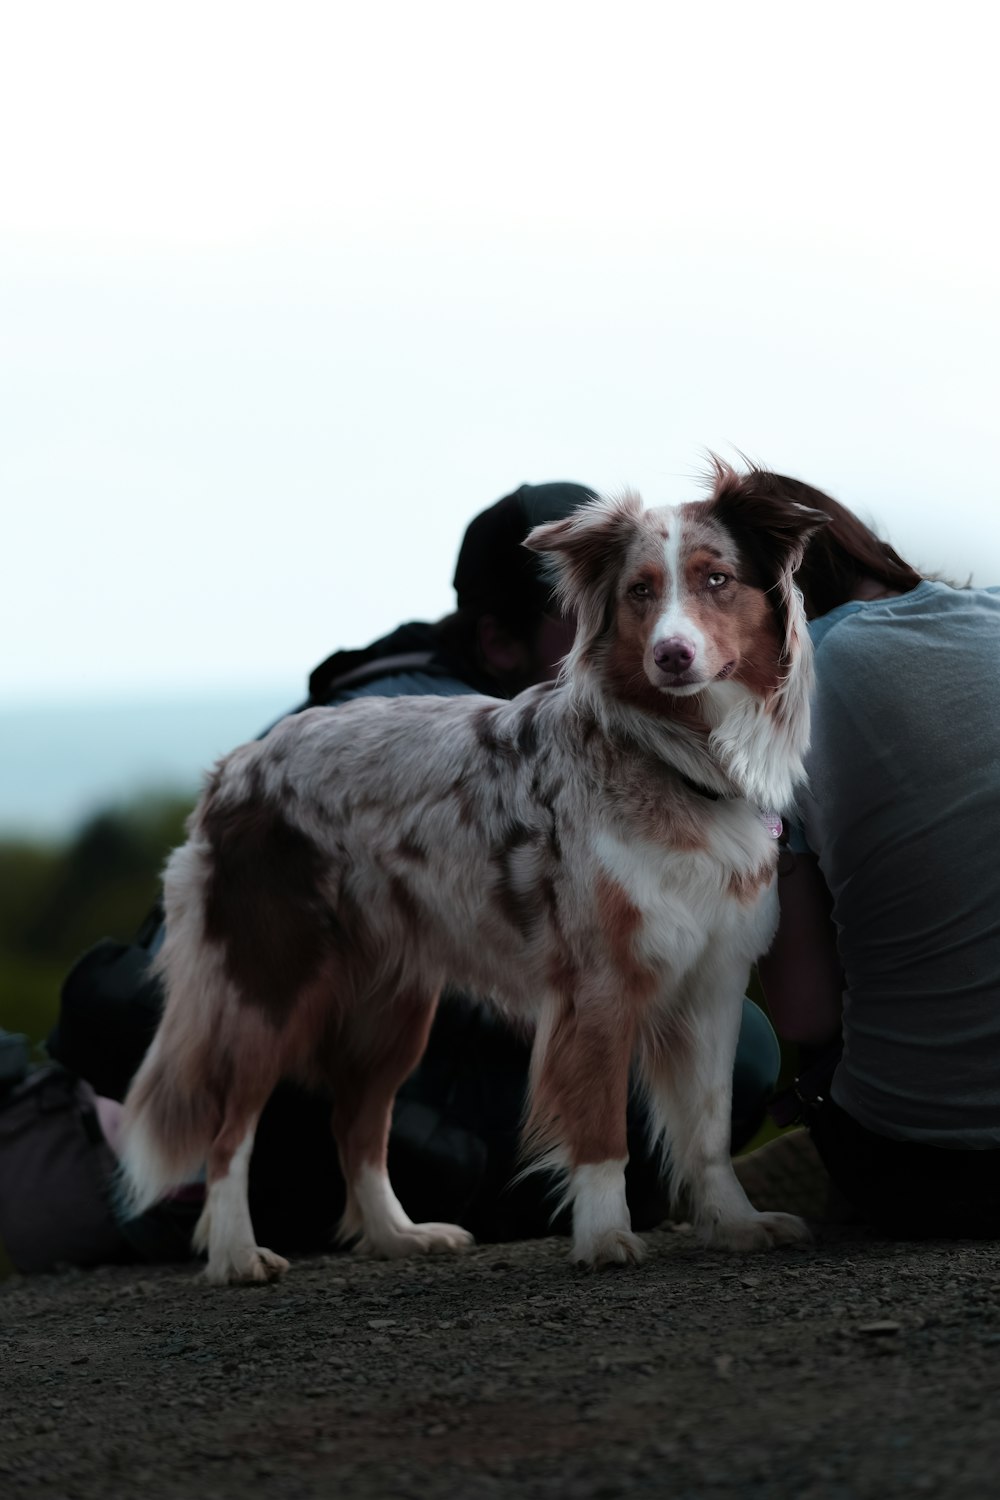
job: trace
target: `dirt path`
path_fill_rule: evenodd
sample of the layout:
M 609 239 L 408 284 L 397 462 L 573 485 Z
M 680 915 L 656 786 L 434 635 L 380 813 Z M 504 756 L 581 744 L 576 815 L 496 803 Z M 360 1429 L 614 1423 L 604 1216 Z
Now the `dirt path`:
M 557 1497 L 566 1500 L 649 1493 L 679 1500 L 742 1496 L 833 1500 L 938 1495 L 950 1500 L 997 1495 L 1000 1480 L 1000 1245 L 898 1245 L 842 1233 L 814 1248 L 742 1259 L 704 1253 L 680 1232 L 650 1235 L 651 1258 L 638 1270 L 587 1276 L 568 1265 L 562 1240 L 483 1248 L 460 1260 L 381 1265 L 341 1256 L 299 1261 L 284 1283 L 261 1289 L 210 1290 L 191 1268 L 118 1268 L 9 1282 L 0 1289 L 0 1494 L 13 1500 L 105 1500 L 142 1495 L 165 1500 L 309 1500 L 313 1497 Z

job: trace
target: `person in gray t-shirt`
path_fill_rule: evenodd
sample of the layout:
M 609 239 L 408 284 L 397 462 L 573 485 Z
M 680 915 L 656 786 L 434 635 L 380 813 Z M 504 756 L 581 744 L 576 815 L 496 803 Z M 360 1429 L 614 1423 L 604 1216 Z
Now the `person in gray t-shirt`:
M 902 1233 L 1000 1232 L 1000 864 L 994 847 L 1000 824 L 1000 589 L 958 588 L 922 577 L 844 507 L 811 487 L 778 475 L 760 474 L 762 486 L 825 512 L 831 524 L 816 535 L 797 578 L 811 623 L 817 675 L 808 789 L 780 866 L 781 924 L 773 949 L 759 969 L 778 1033 L 808 1049 L 821 1049 L 842 1035 L 843 1054 L 804 1116 L 826 1167 L 843 1192 L 873 1222 Z

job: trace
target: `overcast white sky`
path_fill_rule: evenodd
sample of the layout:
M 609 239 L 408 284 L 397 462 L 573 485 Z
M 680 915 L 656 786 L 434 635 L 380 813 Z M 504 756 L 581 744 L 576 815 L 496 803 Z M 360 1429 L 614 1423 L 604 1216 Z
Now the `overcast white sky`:
M 749 4 L 423 3 L 33 3 L 5 8 L 0 39 L 0 702 L 280 683 L 294 702 L 307 669 L 336 645 L 360 644 L 403 619 L 444 613 L 459 535 L 470 515 L 523 480 L 575 479 L 606 490 L 636 485 L 651 504 L 692 497 L 705 449 L 738 450 L 828 489 L 878 523 L 916 564 L 1000 583 L 996 448 L 999 330 L 995 51 L 980 4 Z

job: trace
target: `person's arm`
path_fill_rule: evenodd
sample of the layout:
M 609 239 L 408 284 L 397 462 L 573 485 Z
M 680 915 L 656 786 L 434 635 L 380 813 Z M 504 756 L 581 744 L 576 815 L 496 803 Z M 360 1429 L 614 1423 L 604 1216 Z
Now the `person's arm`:
M 780 905 L 780 925 L 771 949 L 757 964 L 772 1022 L 782 1039 L 810 1047 L 820 1047 L 834 1040 L 840 1033 L 843 978 L 836 945 L 836 933 L 831 914 L 832 901 L 815 856 L 784 850 L 780 856 L 778 886 Z

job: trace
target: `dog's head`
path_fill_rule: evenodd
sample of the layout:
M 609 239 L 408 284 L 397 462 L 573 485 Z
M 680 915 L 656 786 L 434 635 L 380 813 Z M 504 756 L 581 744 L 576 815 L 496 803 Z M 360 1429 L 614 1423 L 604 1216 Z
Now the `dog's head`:
M 565 668 L 568 677 L 589 681 L 622 705 L 665 719 L 700 721 L 713 730 L 738 706 L 746 720 L 750 699 L 755 713 L 781 714 L 795 662 L 807 649 L 801 603 L 792 578 L 810 534 L 827 520 L 821 513 L 772 495 L 757 469 L 742 474 L 714 459 L 711 496 L 703 502 L 646 510 L 636 495 L 597 500 L 563 520 L 534 529 L 525 544 L 549 559 L 563 608 L 576 614 L 577 635 Z

